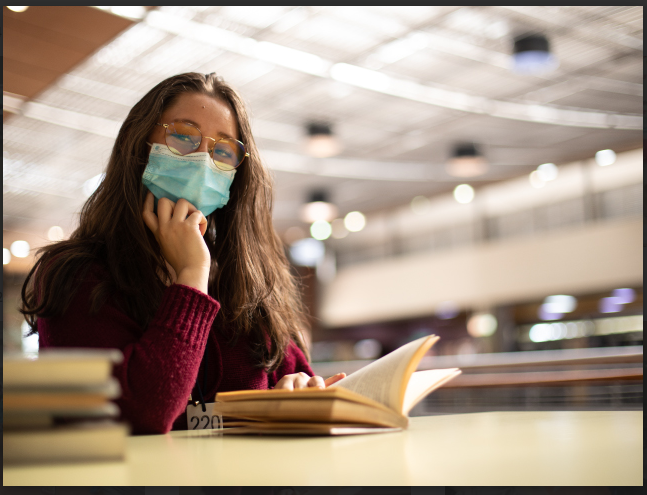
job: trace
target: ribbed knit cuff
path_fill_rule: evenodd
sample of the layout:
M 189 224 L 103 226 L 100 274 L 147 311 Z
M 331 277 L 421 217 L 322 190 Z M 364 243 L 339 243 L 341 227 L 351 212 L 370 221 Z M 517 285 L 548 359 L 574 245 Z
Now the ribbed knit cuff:
M 198 290 L 191 287 L 179 284 L 173 284 L 166 289 L 159 309 L 154 319 L 155 323 L 174 332 L 178 339 L 191 345 L 197 345 L 205 340 L 220 307 L 218 301 Z

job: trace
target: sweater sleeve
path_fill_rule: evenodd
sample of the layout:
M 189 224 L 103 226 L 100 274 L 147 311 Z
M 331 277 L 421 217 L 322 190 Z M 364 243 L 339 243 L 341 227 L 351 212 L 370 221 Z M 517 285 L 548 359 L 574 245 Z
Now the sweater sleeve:
M 124 356 L 123 362 L 114 368 L 114 375 L 120 383 L 123 395 L 116 401 L 121 410 L 122 418 L 130 423 L 134 433 L 166 433 L 171 429 L 173 422 L 185 409 L 189 395 L 196 379 L 209 332 L 220 306 L 218 302 L 206 294 L 187 286 L 175 284 L 165 290 L 159 309 L 145 331 L 135 322 L 116 307 L 109 299 L 96 314 L 90 314 L 90 294 L 95 281 L 86 279 L 77 292 L 66 312 L 61 317 L 43 318 L 37 320 L 41 347 L 68 347 L 119 348 Z
M 269 388 L 273 388 L 282 377 L 289 374 L 304 372 L 310 376 L 314 376 L 314 373 L 304 354 L 298 346 L 292 341 L 288 347 L 283 361 L 279 368 L 268 376 L 268 384 Z

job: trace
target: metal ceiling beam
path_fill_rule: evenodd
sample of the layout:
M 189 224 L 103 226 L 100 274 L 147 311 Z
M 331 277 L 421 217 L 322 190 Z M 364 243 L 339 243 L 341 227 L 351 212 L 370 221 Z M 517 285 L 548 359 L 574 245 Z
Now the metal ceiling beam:
M 608 129 L 620 129 L 637 130 L 643 127 L 642 116 L 583 110 L 499 100 L 449 90 L 389 76 L 382 73 L 347 64 L 331 62 L 310 53 L 244 37 L 233 32 L 174 16 L 158 11 L 152 11 L 146 17 L 143 22 L 155 28 L 248 57 L 263 60 L 288 68 L 324 78 L 332 78 L 351 85 L 393 96 L 432 105 L 471 113 L 484 114 L 494 117 L 556 125 Z

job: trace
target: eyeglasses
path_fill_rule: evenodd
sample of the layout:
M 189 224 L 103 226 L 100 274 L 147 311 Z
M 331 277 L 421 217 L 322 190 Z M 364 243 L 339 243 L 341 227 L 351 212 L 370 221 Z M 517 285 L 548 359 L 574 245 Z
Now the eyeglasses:
M 203 136 L 199 128 L 189 122 L 179 121 L 174 121 L 169 124 L 155 124 L 165 128 L 165 141 L 169 150 L 175 154 L 183 156 L 198 150 L 202 142 L 202 139 L 208 139 L 213 141 L 213 148 L 208 148 L 208 151 L 217 167 L 224 171 L 230 171 L 238 167 L 242 162 L 249 155 L 246 151 L 243 143 L 233 138 L 222 138 L 218 140 L 207 136 Z

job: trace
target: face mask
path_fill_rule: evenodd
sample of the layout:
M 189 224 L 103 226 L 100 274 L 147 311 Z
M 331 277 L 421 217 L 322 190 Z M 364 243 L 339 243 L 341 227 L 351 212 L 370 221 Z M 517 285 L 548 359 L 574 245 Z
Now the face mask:
M 197 152 L 182 156 L 174 154 L 164 144 L 152 144 L 148 163 L 142 177 L 142 182 L 155 196 L 155 211 L 157 211 L 157 201 L 164 197 L 176 202 L 181 198 L 187 200 L 206 216 L 227 204 L 229 197 L 229 192 L 236 171 L 223 171 L 217 168 L 208 152 Z

